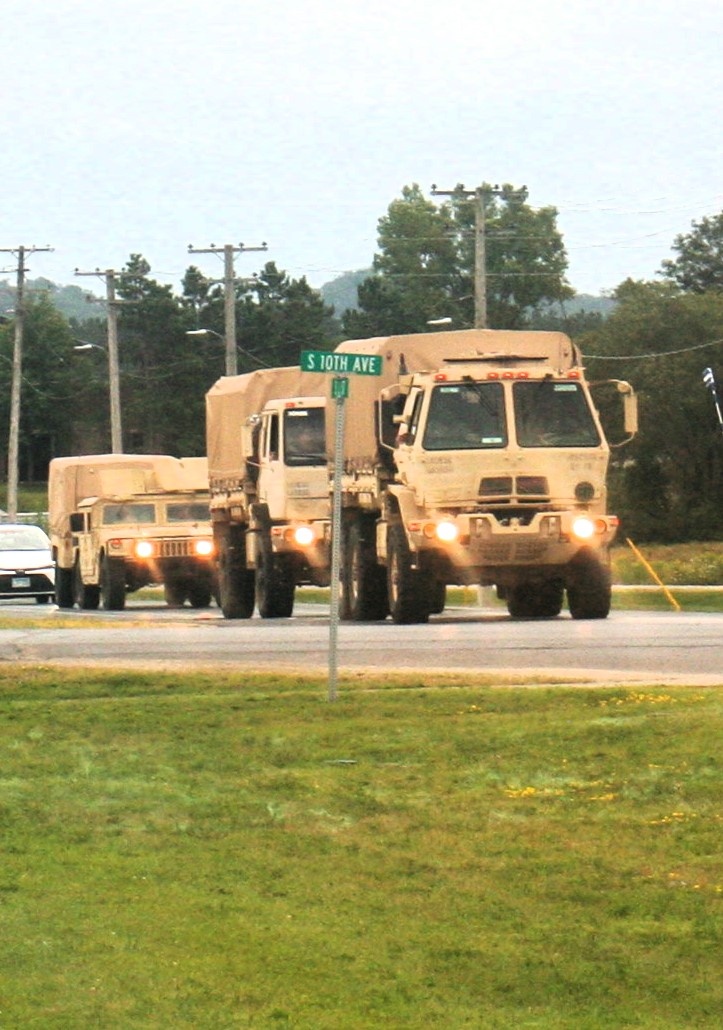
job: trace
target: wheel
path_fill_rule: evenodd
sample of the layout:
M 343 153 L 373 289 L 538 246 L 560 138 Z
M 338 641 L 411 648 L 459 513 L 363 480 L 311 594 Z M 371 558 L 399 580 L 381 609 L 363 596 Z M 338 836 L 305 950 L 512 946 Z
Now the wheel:
M 398 624 L 426 623 L 429 619 L 432 587 L 430 577 L 412 568 L 411 556 L 403 527 L 397 523 L 389 525 L 387 543 L 387 566 L 389 606 L 393 621 Z
M 95 610 L 98 608 L 100 599 L 100 589 L 98 585 L 87 585 L 83 583 L 78 562 L 75 563 L 73 574 L 73 585 L 74 601 L 82 610 Z
M 222 531 L 217 530 L 215 535 L 218 558 L 218 595 L 219 605 L 225 618 L 230 619 L 249 618 L 253 615 L 255 597 L 254 588 L 254 572 L 246 567 L 244 532 L 238 526 Z
M 430 596 L 430 614 L 439 614 L 443 612 L 446 604 L 446 584 L 435 579 L 431 587 Z
M 507 597 L 507 605 L 509 614 L 514 618 L 550 618 L 558 616 L 562 608 L 564 593 L 564 583 L 560 580 L 555 579 L 539 583 L 525 583 L 519 584 L 509 589 Z
M 74 605 L 74 597 L 73 570 L 62 568 L 56 565 L 55 570 L 55 602 L 60 609 L 71 609 Z
M 205 583 L 193 582 L 188 586 L 188 598 L 192 607 L 198 609 L 209 607 L 212 599 L 212 591 L 210 586 Z
M 593 555 L 589 555 L 575 564 L 574 574 L 567 586 L 568 608 L 573 619 L 603 619 L 608 616 L 611 605 L 611 578 L 609 569 Z
M 168 607 L 173 608 L 178 608 L 183 607 L 187 596 L 187 591 L 185 587 L 176 580 L 168 579 L 164 583 L 164 599 Z
M 104 556 L 101 561 L 100 580 L 100 596 L 102 607 L 106 610 L 124 610 L 126 597 L 125 572 L 125 566 L 124 561 Z
M 50 599 L 49 595 L 44 594 L 42 595 L 36 595 L 35 600 L 37 604 L 47 604 Z
M 275 555 L 268 540 L 260 537 L 256 560 L 256 602 L 260 616 L 265 619 L 290 617 L 293 611 L 295 584 L 293 570 L 289 562 L 284 560 L 283 556 Z
M 342 618 L 354 621 L 373 621 L 385 619 L 389 612 L 389 605 L 385 569 L 377 564 L 373 540 L 369 541 L 369 537 L 374 531 L 374 524 L 357 521 L 351 525 L 345 539 L 342 557 L 341 582 L 343 599 L 342 610 Z

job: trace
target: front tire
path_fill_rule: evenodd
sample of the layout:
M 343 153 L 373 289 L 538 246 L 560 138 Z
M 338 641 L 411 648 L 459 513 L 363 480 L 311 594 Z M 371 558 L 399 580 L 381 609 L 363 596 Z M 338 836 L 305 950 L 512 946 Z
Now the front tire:
M 268 540 L 260 539 L 256 561 L 256 602 L 260 616 L 265 619 L 274 618 L 287 618 L 292 615 L 294 602 L 295 584 L 293 569 L 290 563 L 281 556 L 274 553 Z
M 430 611 L 432 584 L 430 578 L 419 570 L 413 568 L 411 554 L 403 527 L 398 522 L 388 526 L 387 551 L 387 565 L 389 605 L 392 618 L 395 624 L 417 624 L 428 622 Z
M 80 570 L 79 563 L 75 563 L 73 575 L 73 583 L 74 601 L 80 609 L 87 610 L 97 610 L 99 605 L 100 597 L 100 589 L 98 585 L 88 585 L 84 584 Z
M 593 555 L 589 555 L 575 564 L 574 575 L 567 585 L 567 593 L 568 607 L 572 618 L 577 620 L 602 619 L 606 618 L 610 612 L 612 591 L 610 570 Z
M 356 521 L 351 525 L 345 540 L 342 569 L 343 617 L 353 621 L 375 621 L 385 619 L 389 612 L 389 604 L 385 571 L 383 567 L 377 565 L 373 540 L 369 540 L 367 534 L 373 532 L 373 526 Z
M 126 597 L 125 572 L 125 565 L 123 561 L 104 556 L 101 562 L 100 581 L 100 595 L 102 606 L 105 610 L 124 610 Z
M 234 526 L 215 531 L 218 559 L 218 596 L 219 604 L 225 619 L 249 619 L 253 614 L 255 598 L 254 588 L 255 584 L 254 571 L 247 568 L 245 554 L 245 535 L 241 527 Z
M 523 583 L 511 588 L 508 593 L 507 604 L 509 614 L 514 618 L 550 618 L 557 617 L 561 612 L 564 595 L 564 586 L 561 580 L 556 579 L 540 583 Z

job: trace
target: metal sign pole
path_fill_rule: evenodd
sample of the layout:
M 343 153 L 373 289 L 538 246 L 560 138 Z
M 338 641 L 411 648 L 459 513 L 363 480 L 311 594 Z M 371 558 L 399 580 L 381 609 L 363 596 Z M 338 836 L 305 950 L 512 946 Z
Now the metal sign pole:
M 336 376 L 332 381 L 332 395 L 335 399 L 334 469 L 333 481 L 331 532 L 331 577 L 330 616 L 328 701 L 336 700 L 338 673 L 338 642 L 341 552 L 341 512 L 344 428 L 344 407 L 348 389 L 348 379 Z

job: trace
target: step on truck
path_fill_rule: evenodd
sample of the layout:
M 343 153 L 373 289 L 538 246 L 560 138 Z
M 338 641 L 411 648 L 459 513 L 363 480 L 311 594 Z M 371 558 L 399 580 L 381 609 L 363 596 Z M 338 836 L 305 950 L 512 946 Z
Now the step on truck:
M 206 458 L 178 458 L 167 455 L 102 454 L 53 458 L 49 471 L 49 532 L 55 564 L 55 599 L 59 608 L 73 608 L 119 610 L 125 607 L 126 595 L 148 585 L 163 585 L 166 604 L 176 608 L 188 601 L 195 609 L 208 606 L 217 590 L 214 549 L 209 512 L 208 466 Z
M 607 511 L 606 475 L 611 451 L 585 377 L 580 350 L 562 333 L 468 330 L 346 341 L 335 348 L 338 353 L 382 355 L 382 377 L 352 376 L 346 407 L 342 485 L 341 615 L 350 620 L 392 619 L 397 623 L 422 623 L 444 608 L 447 585 L 494 586 L 513 617 L 557 617 L 566 598 L 573 619 L 596 619 L 608 616 L 611 597 L 609 551 L 619 520 Z M 636 397 L 628 383 L 612 381 L 624 402 L 618 408 L 621 442 L 631 438 L 637 428 Z M 333 456 L 332 434 L 328 430 L 327 455 Z M 326 382 L 327 405 L 332 406 L 330 382 Z
M 261 618 L 289 617 L 292 613 L 297 585 L 329 585 L 329 536 L 330 522 L 329 479 L 326 452 L 324 382 L 319 376 L 303 372 L 297 367 L 283 367 L 220 378 L 206 394 L 206 424 L 210 495 L 210 512 L 218 561 L 219 602 L 225 618 L 250 618 L 256 607 Z

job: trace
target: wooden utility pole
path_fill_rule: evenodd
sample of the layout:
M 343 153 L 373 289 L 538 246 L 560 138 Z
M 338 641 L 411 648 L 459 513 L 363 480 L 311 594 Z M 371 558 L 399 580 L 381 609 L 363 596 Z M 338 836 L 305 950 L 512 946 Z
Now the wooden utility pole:
M 25 259 L 26 254 L 54 250 L 50 247 L 27 247 L 21 246 L 14 248 L 0 248 L 0 252 L 17 254 L 17 280 L 14 315 L 14 346 L 13 350 L 8 453 L 7 484 L 7 512 L 11 522 L 17 518 L 19 469 L 19 446 L 23 347 L 24 325 L 24 288 L 26 272 Z
M 107 342 L 109 381 L 111 444 L 111 453 L 123 453 L 123 446 L 120 395 L 120 379 L 118 349 L 118 307 L 120 303 L 116 298 L 116 277 L 118 273 L 112 269 L 83 272 L 76 268 L 75 274 L 79 276 L 97 276 L 105 279 L 106 289 L 107 317 Z
M 439 190 L 434 184 L 431 189 L 432 196 L 445 196 L 469 199 L 475 199 L 475 257 L 474 280 L 474 328 L 488 328 L 487 301 L 486 240 L 486 220 L 485 195 L 501 196 L 505 193 L 499 186 L 489 187 L 478 187 L 473 190 L 467 190 L 461 183 L 453 190 Z
M 203 254 L 208 253 L 223 254 L 224 264 L 224 277 L 222 281 L 224 288 L 224 310 L 225 374 L 229 376 L 238 374 L 238 366 L 236 332 L 235 301 L 235 286 L 237 281 L 234 270 L 234 254 L 255 251 L 267 251 L 267 245 L 264 241 L 259 247 L 246 247 L 243 243 L 236 245 L 229 244 L 219 247 L 212 244 L 209 248 L 195 248 L 191 245 L 188 246 L 188 253 L 195 254 Z

